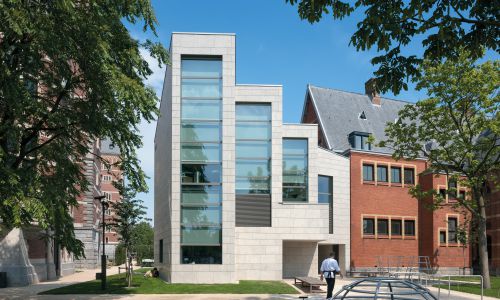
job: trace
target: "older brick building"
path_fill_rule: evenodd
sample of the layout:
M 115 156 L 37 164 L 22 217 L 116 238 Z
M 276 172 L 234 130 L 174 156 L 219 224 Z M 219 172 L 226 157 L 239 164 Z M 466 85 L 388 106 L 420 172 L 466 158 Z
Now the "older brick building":
M 101 143 L 101 147 L 100 152 L 103 159 L 110 163 L 110 168 L 108 169 L 105 164 L 101 164 L 100 176 L 101 178 L 100 191 L 105 195 L 107 200 L 111 203 L 115 203 L 121 199 L 119 193 L 118 189 L 114 186 L 114 182 L 117 182 L 123 179 L 122 175 L 122 171 L 119 167 L 120 159 L 120 153 L 118 147 L 111 144 L 109 140 L 103 140 Z M 107 254 L 110 259 L 114 259 L 115 249 L 119 242 L 119 236 L 111 227 L 106 229 L 105 237 L 106 251 Z M 115 215 L 111 204 L 105 214 L 108 220 L 112 220 Z
M 452 208 L 452 197 L 440 210 L 430 211 L 425 204 L 429 199 L 418 201 L 408 193 L 408 188 L 419 183 L 427 189 L 443 189 L 446 195 L 447 179 L 445 175 L 426 174 L 427 162 L 423 159 L 408 161 L 395 161 L 391 156 L 391 149 L 378 147 L 369 143 L 370 135 L 377 141 L 385 139 L 384 129 L 387 123 L 397 121 L 398 113 L 408 102 L 381 98 L 376 91 L 373 81 L 368 81 L 365 85 L 366 94 L 353 93 L 308 85 L 302 117 L 302 123 L 318 124 L 318 142 L 320 146 L 344 155 L 350 158 L 351 238 L 351 254 L 350 269 L 355 270 L 373 269 L 398 263 L 402 266 L 412 263 L 418 264 L 419 256 L 428 256 L 430 260 L 430 267 L 439 272 L 459 272 L 461 268 L 471 266 L 470 249 L 459 244 L 456 237 L 457 227 L 464 222 L 464 214 Z
M 75 234 L 76 238 L 82 241 L 84 245 L 85 258 L 74 260 L 73 256 L 52 241 L 44 238 L 49 233 L 42 230 L 35 225 L 16 229 L 6 232 L 2 232 L 0 236 L 0 252 L 2 256 L 0 260 L 0 271 L 7 272 L 7 280 L 9 286 L 25 285 L 53 279 L 74 273 L 75 269 L 92 269 L 100 267 L 100 256 L 102 252 L 102 229 L 101 225 L 102 215 L 101 203 L 93 198 L 104 193 L 109 201 L 115 202 L 120 199 L 117 189 L 111 183 L 122 178 L 122 172 L 117 164 L 120 156 L 118 149 L 112 146 L 109 140 L 98 140 L 90 145 L 93 154 L 89 153 L 84 160 L 84 172 L 90 184 L 86 191 L 81 193 L 78 199 L 78 207 L 72 209 L 70 213 L 74 220 Z M 106 248 L 106 253 L 111 260 L 114 256 L 115 248 L 118 241 L 118 235 L 110 230 L 105 234 Z M 101 157 L 113 165 L 109 170 L 98 157 Z M 108 220 L 114 216 L 111 208 L 107 213 Z

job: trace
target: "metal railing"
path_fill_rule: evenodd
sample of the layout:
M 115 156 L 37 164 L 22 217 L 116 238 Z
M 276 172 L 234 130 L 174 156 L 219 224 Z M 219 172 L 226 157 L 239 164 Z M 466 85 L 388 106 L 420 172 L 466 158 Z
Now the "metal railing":
M 448 278 L 448 299 L 450 299 L 451 289 L 451 281 L 455 282 L 459 284 L 462 282 L 462 283 L 473 284 L 477 284 L 477 282 L 470 282 L 455 280 L 450 279 L 453 277 L 469 277 L 467 278 L 474 277 L 479 277 L 480 279 L 481 293 L 481 300 L 483 299 L 484 291 L 484 287 L 483 276 L 481 275 L 435 275 L 436 279 L 437 277 L 439 282 L 438 285 L 438 299 L 440 299 L 441 283 L 442 282 L 441 278 Z

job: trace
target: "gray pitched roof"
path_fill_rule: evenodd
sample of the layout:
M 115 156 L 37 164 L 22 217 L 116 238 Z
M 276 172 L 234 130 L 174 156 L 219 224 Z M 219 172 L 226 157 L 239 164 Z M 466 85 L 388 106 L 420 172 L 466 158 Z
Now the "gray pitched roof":
M 399 110 L 411 102 L 381 98 L 381 105 L 373 105 L 369 95 L 324 88 L 308 85 L 308 92 L 313 103 L 328 143 L 331 149 L 337 151 L 345 151 L 351 148 L 348 137 L 350 133 L 355 131 L 362 132 L 371 133 L 377 142 L 386 139 L 384 130 L 387 122 L 393 122 L 397 119 Z M 390 153 L 392 152 L 389 148 L 372 147 L 373 152 Z M 364 112 L 366 119 L 361 119 L 360 115 Z
M 112 144 L 111 140 L 105 138 L 101 140 L 101 150 L 100 148 L 101 153 L 108 154 L 119 155 L 120 153 L 119 147 L 115 145 Z

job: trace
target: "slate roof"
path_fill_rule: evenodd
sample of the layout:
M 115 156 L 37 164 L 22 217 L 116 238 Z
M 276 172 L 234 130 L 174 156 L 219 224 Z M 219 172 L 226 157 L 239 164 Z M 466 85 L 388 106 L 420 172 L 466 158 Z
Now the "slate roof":
M 112 145 L 112 144 L 111 140 L 105 138 L 101 140 L 101 150 L 100 148 L 101 153 L 119 155 L 120 153 L 119 147 L 115 145 Z
M 355 131 L 362 132 L 371 133 L 377 142 L 386 139 L 384 130 L 387 122 L 395 122 L 398 116 L 398 113 L 405 105 L 413 103 L 398 100 L 394 100 L 381 97 L 381 105 L 374 105 L 368 95 L 308 85 L 308 92 L 318 115 L 319 121 L 331 150 L 342 152 L 351 149 L 348 137 L 350 133 Z M 372 152 L 387 153 L 392 153 L 391 149 L 378 147 L 372 147 Z M 360 115 L 364 112 L 366 119 L 361 119 Z

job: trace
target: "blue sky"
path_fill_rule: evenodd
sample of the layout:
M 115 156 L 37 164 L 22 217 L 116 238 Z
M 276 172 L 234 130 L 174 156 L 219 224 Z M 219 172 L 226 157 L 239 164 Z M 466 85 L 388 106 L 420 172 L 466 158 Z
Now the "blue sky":
M 271 1 L 267 0 L 241 1 L 204 1 L 194 0 L 168 1 L 152 0 L 159 24 L 157 28 L 158 37 L 153 39 L 161 42 L 168 49 L 171 32 L 227 32 L 236 33 L 236 83 L 283 84 L 283 122 L 299 122 L 307 84 L 355 92 L 364 93 L 364 82 L 370 78 L 375 68 L 369 63 L 376 51 L 359 52 L 349 45 L 350 36 L 355 32 L 357 23 L 361 17 L 360 13 L 341 21 L 334 21 L 326 15 L 321 22 L 312 25 L 298 17 L 297 8 L 285 3 L 284 0 Z M 141 194 L 139 198 L 143 200 L 148 208 L 148 218 L 153 218 L 153 177 L 154 165 L 153 156 L 155 124 L 142 123 L 140 127 L 144 145 L 138 152 L 144 170 L 149 177 L 148 183 L 150 190 L 148 194 Z M 156 63 L 143 52 L 153 68 L 154 73 L 147 81 L 160 95 L 165 70 L 158 68 Z M 385 94 L 386 97 L 414 102 L 426 96 L 410 87 L 410 91 L 402 91 L 399 95 Z M 142 24 L 128 25 L 133 37 L 140 39 L 151 38 L 151 33 L 142 33 Z M 419 41 L 409 48 L 410 52 L 420 53 Z

